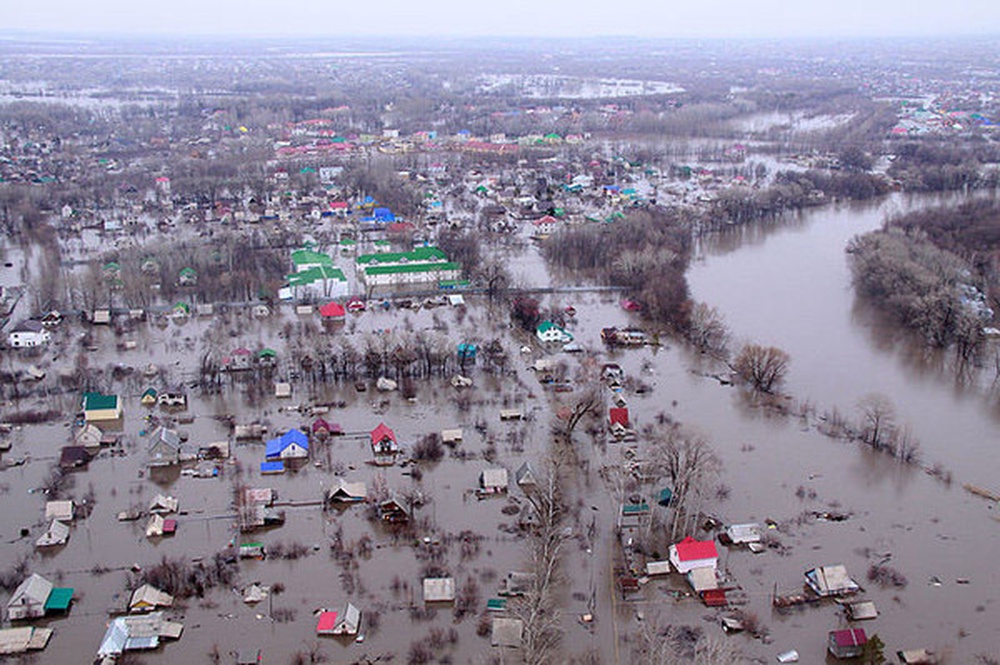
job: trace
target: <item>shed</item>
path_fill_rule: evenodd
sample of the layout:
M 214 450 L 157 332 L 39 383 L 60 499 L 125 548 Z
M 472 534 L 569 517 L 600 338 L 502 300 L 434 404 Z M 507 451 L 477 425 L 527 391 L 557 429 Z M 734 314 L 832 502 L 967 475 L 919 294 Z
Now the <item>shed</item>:
M 687 574 L 687 579 L 692 588 L 699 593 L 710 590 L 718 589 L 718 583 L 714 566 L 692 568 Z
M 854 658 L 862 655 L 867 639 L 865 631 L 860 628 L 854 628 L 832 631 L 828 632 L 828 651 L 836 658 Z
M 729 526 L 726 530 L 726 534 L 732 543 L 737 544 L 746 544 L 760 541 L 762 536 L 761 528 L 759 524 L 755 523 L 747 523 L 745 524 L 734 524 Z
M 446 577 L 444 578 L 427 578 L 423 580 L 423 595 L 425 603 L 444 602 L 454 602 L 456 594 L 454 577 Z
M 521 646 L 524 626 L 522 619 L 503 617 L 495 617 L 492 622 L 491 639 L 492 646 L 511 647 L 516 648 Z
M 53 628 L 39 628 L 27 626 L 25 627 L 9 628 L 0 630 L 0 656 L 23 653 L 27 651 L 37 651 L 45 648 L 53 632 Z
M 860 602 L 850 603 L 845 605 L 848 618 L 853 621 L 869 620 L 877 618 L 878 612 L 874 601 L 858 601 Z
M 463 440 L 463 430 L 459 428 L 460 429 L 446 429 L 441 431 L 441 438 L 443 443 L 449 445 L 455 445 Z
M 935 653 L 924 648 L 905 650 L 897 651 L 897 656 L 903 665 L 936 665 L 940 661 Z
M 45 515 L 45 520 L 58 520 L 64 522 L 71 522 L 74 518 L 74 511 L 75 507 L 72 500 L 60 500 L 46 502 Z
M 285 472 L 284 462 L 280 459 L 275 461 L 265 461 L 260 464 L 260 473 L 264 475 L 281 474 Z
M 520 409 L 500 409 L 500 421 L 519 420 L 523 419 L 523 415 Z
M 290 382 L 275 382 L 274 394 L 276 398 L 290 398 L 292 394 L 292 387 Z
M 671 570 L 670 562 L 667 560 L 661 560 L 659 561 L 650 561 L 646 563 L 646 574 L 650 576 L 670 574 Z

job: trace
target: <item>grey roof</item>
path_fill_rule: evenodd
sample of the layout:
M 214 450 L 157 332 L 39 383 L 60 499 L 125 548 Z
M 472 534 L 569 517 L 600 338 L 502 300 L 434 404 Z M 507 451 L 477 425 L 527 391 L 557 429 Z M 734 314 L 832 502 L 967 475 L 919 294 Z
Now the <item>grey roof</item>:
M 333 630 L 333 634 L 343 634 L 352 635 L 357 633 L 360 629 L 361 613 L 359 609 L 348 601 L 343 611 L 339 614 Z
M 54 519 L 49 525 L 47 529 L 36 541 L 36 547 L 44 547 L 63 544 L 68 540 L 70 532 L 69 526 L 62 522 Z
M 182 624 L 166 621 L 162 612 L 154 612 L 147 615 L 118 617 L 112 621 L 107 630 L 98 651 L 98 659 L 108 655 L 118 654 L 128 650 L 150 649 L 158 647 L 161 637 L 178 638 L 183 630 Z
M 38 574 L 34 573 L 23 581 L 15 590 L 8 603 L 8 607 L 25 604 L 26 600 L 29 603 L 37 603 L 43 605 L 51 592 L 53 585 L 50 581 Z
M 506 469 L 502 468 L 492 468 L 481 471 L 480 479 L 481 485 L 485 488 L 489 488 L 493 487 L 500 488 L 506 488 L 508 484 L 508 473 Z

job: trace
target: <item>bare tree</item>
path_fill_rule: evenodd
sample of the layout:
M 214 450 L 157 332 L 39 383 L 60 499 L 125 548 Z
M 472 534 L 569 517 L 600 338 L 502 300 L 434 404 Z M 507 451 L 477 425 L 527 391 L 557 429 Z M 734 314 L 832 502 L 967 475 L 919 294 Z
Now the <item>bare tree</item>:
M 727 356 L 730 333 L 720 312 L 714 307 L 698 302 L 692 309 L 689 320 L 688 338 L 695 347 L 702 352 L 721 357 Z
M 880 450 L 890 443 L 896 428 L 896 416 L 895 409 L 891 402 L 886 396 L 872 393 L 866 396 L 860 400 L 858 404 L 862 419 L 861 436 L 863 440 L 874 448 Z
M 566 443 L 570 443 L 575 429 L 583 418 L 596 412 L 604 404 L 599 388 L 595 385 L 587 387 L 567 408 L 569 412 L 564 412 L 565 416 L 563 429 L 561 433 Z
M 768 347 L 751 343 L 743 346 L 731 367 L 741 379 L 752 386 L 755 391 L 766 393 L 771 393 L 780 385 L 787 373 L 790 356 L 782 350 L 772 346 Z
M 673 425 L 662 439 L 654 440 L 649 453 L 653 472 L 668 477 L 671 483 L 673 495 L 671 501 L 672 509 L 667 526 L 667 534 L 670 542 L 676 541 L 680 535 L 691 533 L 704 501 L 713 494 L 723 464 L 704 438 Z
M 513 611 L 524 623 L 523 652 L 524 662 L 530 665 L 540 665 L 557 661 L 557 651 L 561 637 L 560 621 L 561 617 L 555 596 L 560 580 L 561 553 L 567 536 L 562 526 L 566 511 L 558 468 L 553 466 L 526 495 L 535 519 L 535 527 L 529 536 L 529 563 L 532 575 L 532 583 L 527 593 L 514 604 Z

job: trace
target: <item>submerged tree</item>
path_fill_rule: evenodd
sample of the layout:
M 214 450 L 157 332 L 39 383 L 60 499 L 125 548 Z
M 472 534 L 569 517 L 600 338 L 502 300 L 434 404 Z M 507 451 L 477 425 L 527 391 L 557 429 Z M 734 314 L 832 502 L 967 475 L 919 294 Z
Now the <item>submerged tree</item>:
M 767 347 L 756 344 L 747 344 L 742 347 L 733 364 L 732 367 L 742 381 L 748 384 L 756 391 L 766 393 L 772 393 L 780 384 L 786 376 L 790 359 L 789 354 L 774 346 Z

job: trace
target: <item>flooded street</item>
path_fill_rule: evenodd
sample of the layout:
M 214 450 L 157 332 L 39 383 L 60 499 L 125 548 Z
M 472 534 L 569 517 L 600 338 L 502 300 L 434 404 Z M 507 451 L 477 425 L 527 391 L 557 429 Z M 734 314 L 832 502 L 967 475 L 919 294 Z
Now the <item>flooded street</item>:
M 69 444 L 79 393 L 28 399 L 21 408 L 53 406 L 66 415 L 54 423 L 16 429 L 0 482 L 5 502 L 0 553 L 8 565 L 29 556 L 29 569 L 77 591 L 70 615 L 44 620 L 57 630 L 42 659 L 54 663 L 86 662 L 97 648 L 111 609 L 122 607 L 130 577 L 167 559 L 207 565 L 239 543 L 261 542 L 274 554 L 263 561 L 241 559 L 234 580 L 177 604 L 171 614 L 186 625 L 182 639 L 140 656 L 145 663 L 211 662 L 209 654 L 261 648 L 267 662 L 287 663 L 294 653 L 319 653 L 330 662 L 357 662 L 390 654 L 404 663 L 421 640 L 452 662 L 478 663 L 507 658 L 504 648 L 490 646 L 486 606 L 507 574 L 528 565 L 525 537 L 514 526 L 525 510 L 524 494 L 512 480 L 508 497 L 475 498 L 480 471 L 499 465 L 513 473 L 525 460 L 543 469 L 556 412 L 575 397 L 546 391 L 530 368 L 539 357 L 566 364 L 571 375 L 586 364 L 618 363 L 635 382 L 625 392 L 638 431 L 667 416 L 704 435 L 722 460 L 725 492 L 703 508 L 722 523 L 766 522 L 770 547 L 760 554 L 720 545 L 720 561 L 742 610 L 766 627 L 767 640 L 726 636 L 750 657 L 772 663 L 777 653 L 794 647 L 808 663 L 825 662 L 827 631 L 848 625 L 842 609 L 831 600 L 780 614 L 772 608 L 772 595 L 801 592 L 805 569 L 843 563 L 881 614 L 863 627 L 894 649 L 928 647 L 961 663 L 994 651 L 1000 592 L 989 552 L 1000 545 L 992 503 L 963 491 L 964 481 L 992 487 L 996 422 L 989 397 L 975 389 L 955 390 L 946 370 L 915 367 L 904 339 L 854 301 L 842 247 L 852 235 L 877 227 L 886 211 L 904 204 L 894 197 L 877 206 L 815 210 L 793 223 L 707 239 L 690 274 L 693 296 L 722 310 L 736 336 L 782 347 L 793 356 L 787 392 L 816 406 L 851 412 L 861 395 L 885 392 L 922 443 L 925 463 L 940 462 L 955 475 L 950 484 L 871 450 L 822 435 L 816 416 L 780 416 L 751 406 L 741 391 L 706 376 L 705 361 L 676 343 L 609 352 L 600 341 L 601 327 L 636 324 L 611 292 L 547 295 L 543 306 L 574 306 L 578 314 L 566 324 L 585 354 L 563 354 L 508 326 L 506 313 L 491 311 L 483 298 L 468 296 L 468 309 L 371 310 L 327 329 L 285 307 L 260 320 L 239 309 L 220 316 L 140 323 L 127 336 L 136 348 L 117 350 L 115 329 L 91 326 L 90 366 L 104 368 L 102 390 L 119 392 L 125 404 L 120 447 L 103 451 L 86 469 L 69 473 L 60 495 L 93 506 L 89 517 L 75 521 L 67 546 L 33 554 L 32 542 L 44 528 L 45 486 L 62 446 Z M 652 451 L 643 435 L 634 445 L 604 440 L 604 410 L 574 437 L 579 469 L 568 482 L 568 538 L 563 551 L 564 584 L 558 593 L 565 662 L 628 663 L 641 632 L 669 625 L 697 626 L 715 637 L 722 611 L 705 608 L 678 575 L 644 578 L 640 589 L 624 598 L 615 587 L 621 495 L 604 473 Z M 459 341 L 501 339 L 510 359 L 507 375 L 468 368 L 474 387 L 456 390 L 445 376 L 417 380 L 415 399 L 343 382 L 310 381 L 293 365 L 304 332 L 313 348 L 361 350 L 377 340 L 425 334 L 450 348 Z M 192 382 L 198 376 L 197 347 L 217 345 L 275 349 L 279 362 L 275 378 L 292 378 L 292 398 L 280 399 L 237 376 L 224 376 L 220 395 L 192 396 L 186 412 L 139 405 L 147 386 Z M 345 435 L 314 442 L 309 462 L 281 475 L 261 475 L 264 443 L 235 441 L 230 424 L 266 423 L 266 439 L 313 422 L 308 405 L 327 405 L 322 418 L 341 425 Z M 215 479 L 145 468 L 156 421 L 171 422 L 190 443 L 230 442 L 232 452 Z M 400 537 L 371 517 L 372 507 L 362 504 L 323 511 L 322 498 L 339 478 L 367 484 L 369 493 L 403 493 L 415 498 L 413 537 Z M 372 467 L 369 432 L 382 422 L 393 428 L 406 451 L 427 434 L 460 427 L 463 440 L 439 462 Z M 240 487 L 271 487 L 287 517 L 283 525 L 240 535 L 232 501 Z M 363 644 L 317 636 L 315 612 L 350 600 L 363 611 Z M 176 536 L 146 538 L 146 519 L 118 522 L 121 510 L 144 510 L 159 491 L 179 498 Z M 466 616 L 454 605 L 424 606 L 422 577 L 452 575 L 473 609 Z M 546 285 L 548 273 L 534 244 L 508 253 L 516 279 L 528 285 Z M 256 606 L 243 603 L 239 592 L 253 582 L 284 588 Z M 871 565 L 888 563 L 906 579 L 887 587 L 866 578 Z M 80 329 L 65 323 L 53 344 L 67 355 Z M 525 420 L 501 421 L 502 408 L 521 410 Z M 665 481 L 654 479 L 640 491 L 652 495 Z M 153 363 L 156 376 L 138 371 Z

